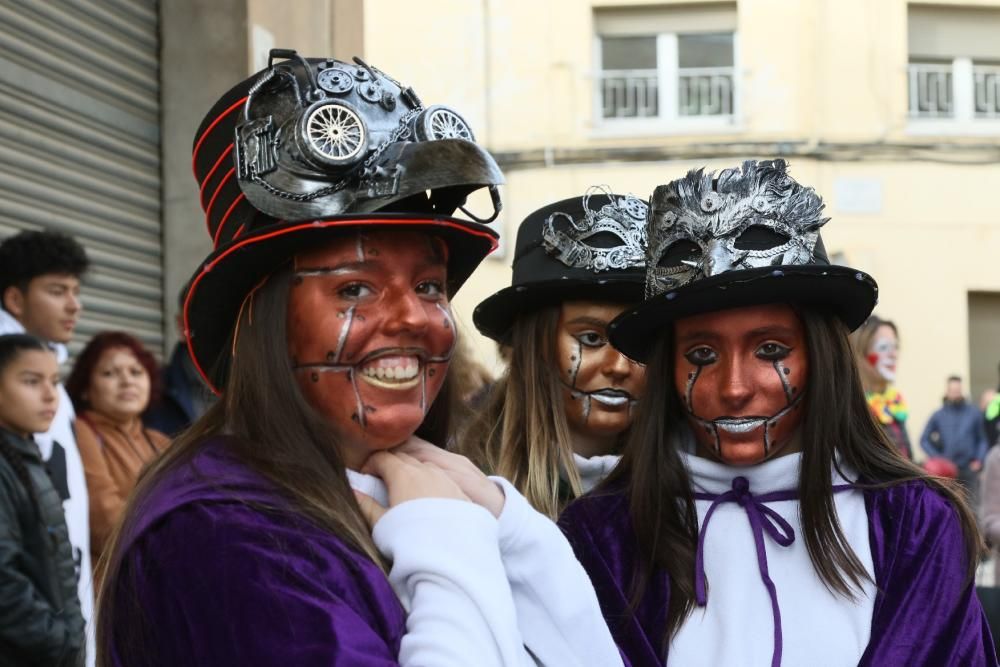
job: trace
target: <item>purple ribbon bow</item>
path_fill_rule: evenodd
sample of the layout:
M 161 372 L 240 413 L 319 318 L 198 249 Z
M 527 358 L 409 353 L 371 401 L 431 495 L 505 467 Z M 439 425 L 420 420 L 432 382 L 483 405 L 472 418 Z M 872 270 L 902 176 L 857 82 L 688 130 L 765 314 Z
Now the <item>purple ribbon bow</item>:
M 769 595 L 774 623 L 774 647 L 771 663 L 772 667 L 780 667 L 782 651 L 782 635 L 780 611 L 775 586 L 769 575 L 764 539 L 765 531 L 774 542 L 783 547 L 791 546 L 795 539 L 795 533 L 791 525 L 777 512 L 764 503 L 798 499 L 798 489 L 776 491 L 759 495 L 751 494 L 749 480 L 741 475 L 732 479 L 732 490 L 719 494 L 700 492 L 694 494 L 695 499 L 712 501 L 699 532 L 696 554 L 695 591 L 696 604 L 702 607 L 707 606 L 706 578 L 704 567 L 704 541 L 710 519 L 719 505 L 728 502 L 735 502 L 745 510 L 753 533 L 760 575 Z M 853 487 L 849 484 L 833 486 L 833 492 L 839 492 Z
M 773 541 L 786 548 L 794 542 L 795 536 L 792 526 L 779 514 L 764 503 L 798 499 L 798 490 L 783 490 L 755 496 L 751 493 L 749 480 L 741 475 L 732 479 L 732 489 L 721 494 L 695 493 L 695 499 L 712 501 L 699 533 L 696 555 L 695 594 L 697 604 L 703 607 L 707 605 L 706 580 L 704 568 L 704 541 L 710 519 L 718 506 L 723 503 L 734 502 L 744 508 L 751 526 L 755 542 L 757 559 L 761 578 L 769 594 L 774 622 L 774 649 L 771 663 L 772 667 L 779 667 L 781 662 L 782 642 L 780 613 L 775 586 L 769 575 L 763 534 L 767 532 Z

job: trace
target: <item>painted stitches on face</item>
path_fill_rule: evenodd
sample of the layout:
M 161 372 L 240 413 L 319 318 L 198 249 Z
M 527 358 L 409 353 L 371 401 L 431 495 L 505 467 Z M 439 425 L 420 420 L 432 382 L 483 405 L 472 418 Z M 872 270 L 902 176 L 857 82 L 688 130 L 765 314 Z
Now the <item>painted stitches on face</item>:
M 793 310 L 786 305 L 766 305 L 722 311 L 684 318 L 676 323 L 675 372 L 675 388 L 682 397 L 689 421 L 702 450 L 726 463 L 745 465 L 758 463 L 776 454 L 791 442 L 801 420 L 801 405 L 808 374 L 808 360 L 803 327 Z
M 626 430 L 632 421 L 633 409 L 645 387 L 645 367 L 622 355 L 610 345 L 607 339 L 607 325 L 626 308 L 623 304 L 578 301 L 562 303 L 557 331 L 557 354 L 560 376 L 564 389 L 564 402 L 567 421 L 572 432 L 599 437 L 615 436 Z
M 400 444 L 417 429 L 441 388 L 456 342 L 455 324 L 444 288 L 446 281 L 446 254 L 439 240 L 419 233 L 394 231 L 344 237 L 295 257 L 295 286 L 291 289 L 288 312 L 289 353 L 305 397 L 356 449 L 368 452 Z M 341 376 L 347 379 L 351 391 L 345 390 Z

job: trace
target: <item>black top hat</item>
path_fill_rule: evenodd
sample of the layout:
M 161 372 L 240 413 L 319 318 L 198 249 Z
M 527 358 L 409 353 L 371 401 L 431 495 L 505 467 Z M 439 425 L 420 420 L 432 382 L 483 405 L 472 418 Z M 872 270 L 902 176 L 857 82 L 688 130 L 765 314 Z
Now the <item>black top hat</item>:
M 645 225 L 647 205 L 633 196 L 615 195 L 601 188 L 590 188 L 582 198 L 576 197 L 553 203 L 530 214 L 519 226 L 513 263 L 512 285 L 490 296 L 477 306 L 473 315 L 474 323 L 481 333 L 501 343 L 506 343 L 514 319 L 520 314 L 548 305 L 574 299 L 633 302 L 641 300 L 645 275 Z
M 818 231 L 829 219 L 821 216 L 825 204 L 813 189 L 800 185 L 788 175 L 785 161 L 747 161 L 740 167 L 717 173 L 689 172 L 686 177 L 656 188 L 650 203 L 645 301 L 612 321 L 609 336 L 613 345 L 634 360 L 645 361 L 653 341 L 663 327 L 682 317 L 738 307 L 774 303 L 813 305 L 832 310 L 852 331 L 865 321 L 877 302 L 877 285 L 872 277 L 853 268 L 831 265 Z
M 223 384 L 228 366 L 228 345 L 242 303 L 254 286 L 304 248 L 313 247 L 337 234 L 365 229 L 401 229 L 428 232 L 441 237 L 449 247 L 448 292 L 452 295 L 496 244 L 497 234 L 483 224 L 495 218 L 500 206 L 497 187 L 504 180 L 493 158 L 474 142 L 472 131 L 458 113 L 444 106 L 423 107 L 414 91 L 356 58 L 354 65 L 330 59 L 304 59 L 291 50 L 272 50 L 269 67 L 232 88 L 212 108 L 195 134 L 192 168 L 201 187 L 201 202 L 215 249 L 192 277 L 183 307 L 190 353 L 198 370 L 214 390 Z M 484 186 L 490 189 L 495 211 L 489 219 L 470 222 L 449 216 L 464 205 L 467 194 Z

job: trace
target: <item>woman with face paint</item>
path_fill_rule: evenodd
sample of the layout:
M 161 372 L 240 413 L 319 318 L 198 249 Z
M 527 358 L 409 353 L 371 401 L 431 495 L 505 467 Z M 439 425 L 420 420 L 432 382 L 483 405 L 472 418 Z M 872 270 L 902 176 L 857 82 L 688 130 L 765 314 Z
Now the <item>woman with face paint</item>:
M 898 332 L 895 323 L 872 315 L 850 336 L 862 383 L 870 409 L 900 453 L 908 460 L 912 460 L 912 451 L 906 427 L 909 407 L 895 384 L 899 345 Z
M 619 460 L 623 442 L 645 383 L 645 369 L 616 351 L 607 341 L 607 325 L 628 306 L 641 300 L 644 281 L 646 204 L 634 197 L 615 195 L 593 187 L 582 197 L 555 202 L 529 215 L 519 227 L 513 267 L 513 284 L 486 299 L 474 311 L 474 322 L 481 332 L 512 350 L 506 375 L 494 386 L 483 412 L 460 443 L 481 466 L 510 480 L 537 509 L 555 519 L 566 502 L 600 483 Z
M 593 581 L 612 631 L 632 664 L 703 665 L 997 665 L 993 643 L 972 583 L 981 542 L 972 513 L 955 489 L 904 460 L 870 414 L 847 334 L 867 319 L 877 299 L 874 279 L 854 269 L 830 265 L 819 234 L 824 204 L 814 191 L 793 181 L 781 160 L 748 163 L 715 174 L 697 171 L 655 190 L 650 203 L 647 300 L 610 323 L 610 342 L 632 358 L 647 362 L 647 389 L 621 463 L 606 482 L 607 493 L 585 497 L 568 506 L 560 521 Z
M 445 106 L 424 107 L 414 92 L 366 63 L 300 58 L 294 51 L 272 50 L 270 67 L 231 89 L 211 110 L 196 134 L 193 162 L 215 250 L 192 277 L 183 308 L 191 359 L 220 399 L 143 474 L 106 552 L 98 629 L 99 665 L 434 665 L 621 665 L 590 582 L 559 529 L 502 480 L 488 480 L 466 459 L 439 449 L 448 437 L 449 367 L 457 336 L 449 299 L 496 243 L 496 234 L 483 224 L 450 217 L 471 191 L 488 186 L 496 206 L 501 173 L 458 114 Z

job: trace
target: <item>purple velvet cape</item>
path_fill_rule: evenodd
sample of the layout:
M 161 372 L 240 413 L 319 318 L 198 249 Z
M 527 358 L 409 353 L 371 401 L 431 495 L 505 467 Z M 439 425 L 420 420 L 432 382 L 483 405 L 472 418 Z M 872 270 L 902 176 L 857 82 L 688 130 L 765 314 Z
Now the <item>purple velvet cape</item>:
M 188 465 L 178 469 L 161 482 L 143 503 L 126 538 L 123 571 L 113 592 L 117 604 L 111 623 L 115 634 L 113 662 L 122 667 L 140 665 L 280 665 L 366 667 L 396 665 L 401 640 L 405 632 L 405 613 L 383 572 L 371 561 L 293 511 L 267 481 L 225 455 L 223 438 L 205 443 L 203 451 Z M 145 615 L 143 645 L 123 646 L 139 614 Z
M 960 523 L 947 500 L 921 482 L 909 482 L 886 489 L 864 491 L 877 590 L 872 622 L 871 639 L 859 665 L 875 667 L 958 666 L 973 667 L 998 665 L 986 618 L 966 572 L 967 560 Z M 669 595 L 669 579 L 663 571 L 656 574 L 642 596 L 634 614 L 630 612 L 631 576 L 638 562 L 625 493 L 600 490 L 569 505 L 559 522 L 594 585 L 605 617 L 622 652 L 634 667 L 665 664 L 666 648 L 664 633 Z M 764 585 L 757 579 L 748 585 Z

